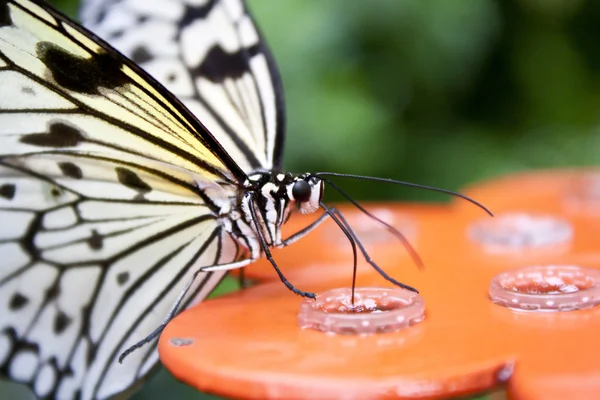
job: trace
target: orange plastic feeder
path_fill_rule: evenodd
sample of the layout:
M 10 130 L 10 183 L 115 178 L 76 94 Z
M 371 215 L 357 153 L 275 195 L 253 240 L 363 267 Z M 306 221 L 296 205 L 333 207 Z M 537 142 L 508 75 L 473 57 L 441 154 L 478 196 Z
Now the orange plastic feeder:
M 247 269 L 247 275 L 259 283 L 254 287 L 199 304 L 176 317 L 160 336 L 159 349 L 163 364 L 179 379 L 203 391 L 233 398 L 264 399 L 429 399 L 481 393 L 503 385 L 509 399 L 600 399 L 600 224 L 600 171 L 541 171 L 500 179 L 469 188 L 465 193 L 484 203 L 497 214 L 494 219 L 460 201 L 450 205 L 370 204 L 368 208 L 403 232 L 424 261 L 426 269 L 418 271 L 404 248 L 395 238 L 348 206 L 340 207 L 379 266 L 395 278 L 420 290 L 420 295 L 394 288 L 365 262 L 360 263 L 357 282 L 362 291 L 355 293 L 355 303 L 349 302 L 347 289 L 351 284 L 352 258 L 349 243 L 332 224 L 326 225 L 293 246 L 273 253 L 287 278 L 299 289 L 319 293 L 317 300 L 310 303 L 294 295 L 280 283 L 269 263 L 262 261 Z M 311 219 L 301 215 L 290 222 L 290 231 L 307 224 Z

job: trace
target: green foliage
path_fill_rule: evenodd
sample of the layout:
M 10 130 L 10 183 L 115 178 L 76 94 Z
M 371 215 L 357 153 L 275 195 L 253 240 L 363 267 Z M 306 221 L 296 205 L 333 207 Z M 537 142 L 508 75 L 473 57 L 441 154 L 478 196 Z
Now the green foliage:
M 452 189 L 501 174 L 528 169 L 595 164 L 598 136 L 598 122 L 600 55 L 594 44 L 600 12 L 597 2 L 560 0 L 548 1 L 458 1 L 380 0 L 369 4 L 355 0 L 288 0 L 281 2 L 249 0 L 281 67 L 287 93 L 289 122 L 286 161 L 288 169 L 298 171 L 323 169 L 390 177 Z M 344 183 L 351 193 L 361 199 L 430 199 L 431 194 L 358 182 Z

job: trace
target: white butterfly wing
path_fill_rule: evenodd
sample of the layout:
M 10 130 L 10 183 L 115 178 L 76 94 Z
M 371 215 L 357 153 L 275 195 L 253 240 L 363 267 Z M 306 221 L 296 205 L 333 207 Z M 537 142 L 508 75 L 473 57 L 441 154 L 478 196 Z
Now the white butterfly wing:
M 122 365 L 117 362 L 118 354 L 154 330 L 162 321 L 191 275 L 201 266 L 232 262 L 239 257 L 239 247 L 217 221 L 218 210 L 236 195 L 238 174 L 217 146 L 214 156 L 212 138 L 179 106 L 126 63 L 45 8 L 25 0 L 0 2 L 0 269 L 0 374 L 29 385 L 39 397 L 93 399 L 110 397 L 135 385 L 159 360 L 152 344 L 133 353 Z M 209 294 L 224 275 L 221 271 L 200 276 L 184 302 L 184 306 Z
M 273 60 L 242 0 L 162 0 L 158 1 L 136 0 L 84 0 L 81 12 L 82 23 L 143 68 L 172 92 L 189 108 L 217 139 L 240 167 L 247 173 L 260 169 L 280 169 L 283 148 L 284 114 L 283 95 L 279 75 Z

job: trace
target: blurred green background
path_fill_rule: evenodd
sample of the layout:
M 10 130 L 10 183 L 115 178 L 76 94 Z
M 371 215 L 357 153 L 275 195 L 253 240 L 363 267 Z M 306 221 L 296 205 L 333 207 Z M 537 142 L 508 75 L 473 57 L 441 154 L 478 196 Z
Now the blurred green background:
M 600 36 L 600 2 L 592 0 L 376 0 L 368 2 L 359 0 L 249 0 L 250 5 L 274 53 L 282 74 L 286 93 L 288 121 L 285 165 L 287 170 L 299 172 L 325 170 L 388 177 L 452 189 L 503 174 L 531 169 L 596 164 L 600 147 L 600 50 L 597 43 Z M 447 200 L 436 194 L 379 184 L 343 181 L 343 187 L 359 200 Z M 172 398 L 200 400 L 203 396 L 175 382 L 164 371 L 135 396 L 135 400 Z M 77 0 L 53 1 L 62 10 L 75 15 Z

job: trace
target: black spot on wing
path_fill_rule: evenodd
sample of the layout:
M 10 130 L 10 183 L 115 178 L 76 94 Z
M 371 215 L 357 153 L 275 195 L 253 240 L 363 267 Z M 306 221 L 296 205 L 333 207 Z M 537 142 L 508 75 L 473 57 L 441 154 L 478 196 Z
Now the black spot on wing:
M 52 197 L 56 199 L 62 195 L 63 193 L 62 189 L 56 186 L 53 186 L 50 190 L 50 194 Z
M 28 95 L 34 95 L 36 94 L 34 89 L 30 87 L 26 86 L 24 86 L 21 88 L 21 92 Z
M 54 79 L 59 85 L 69 90 L 80 93 L 89 94 L 99 94 L 99 87 L 112 89 L 123 86 L 128 82 L 127 76 L 121 71 L 121 63 L 106 53 L 93 55 L 88 58 L 78 56 L 69 52 L 50 42 L 39 42 L 36 49 L 37 56 L 45 65 L 48 68 Z
M 17 311 L 21 309 L 26 306 L 29 302 L 29 299 L 23 295 L 17 292 L 11 298 L 9 302 L 9 308 L 13 311 Z
M 139 46 L 132 51 L 131 56 L 131 60 L 132 60 L 138 64 L 141 64 L 152 60 L 154 58 L 153 57 L 146 48 L 147 47 Z
M 131 275 L 127 272 L 125 271 L 118 274 L 117 273 L 116 280 L 119 285 L 123 285 L 124 284 L 129 280 L 130 276 Z
M 56 334 L 60 334 L 65 331 L 67 327 L 71 324 L 72 320 L 70 317 L 63 312 L 59 310 L 54 318 L 53 329 Z
M 179 20 L 179 24 L 181 27 L 185 27 L 199 20 L 207 19 L 209 13 L 213 10 L 220 0 L 211 0 L 203 5 L 199 6 L 187 4 L 183 15 Z
M 129 188 L 137 191 L 141 193 L 145 193 L 149 192 L 153 189 L 145 182 L 134 172 L 128 169 L 121 167 L 117 167 L 115 170 L 117 174 L 118 179 L 120 183 Z
M 12 20 L 10 16 L 10 12 L 8 4 L 5 0 L 0 3 L 0 27 L 4 26 L 8 26 L 12 25 Z
M 119 30 L 115 30 L 111 35 L 111 39 L 114 40 L 121 38 L 125 33 L 125 30 L 121 29 Z
M 92 250 L 101 250 L 103 247 L 103 237 L 96 231 L 98 230 L 93 229 L 91 233 L 91 235 L 88 239 L 88 244 Z
M 4 184 L 0 186 L 0 197 L 7 198 L 5 199 L 12 200 L 14 197 L 16 192 L 16 188 L 15 184 Z
M 67 177 L 69 177 L 75 179 L 82 179 L 83 175 L 80 167 L 79 167 L 75 164 L 71 162 L 60 162 L 62 163 L 58 163 L 58 165 L 62 173 Z
M 259 52 L 258 46 L 254 46 L 250 48 L 245 48 L 240 51 L 233 53 L 227 53 L 219 46 L 214 46 L 208 53 L 204 60 L 192 73 L 198 74 L 216 83 L 221 83 L 227 78 L 239 78 L 249 71 L 249 59 Z
M 34 133 L 21 136 L 20 142 L 26 144 L 43 147 L 51 147 L 55 148 L 64 147 L 74 147 L 84 140 L 83 135 L 75 128 L 62 122 L 52 122 L 47 133 Z

